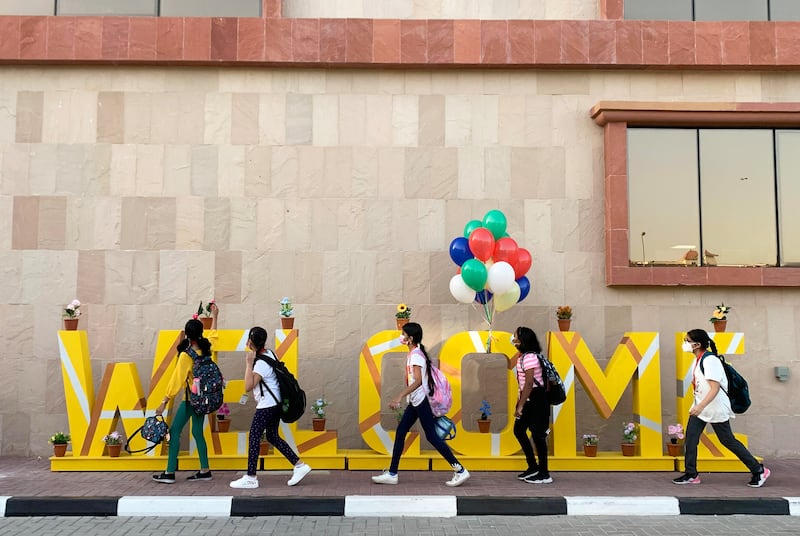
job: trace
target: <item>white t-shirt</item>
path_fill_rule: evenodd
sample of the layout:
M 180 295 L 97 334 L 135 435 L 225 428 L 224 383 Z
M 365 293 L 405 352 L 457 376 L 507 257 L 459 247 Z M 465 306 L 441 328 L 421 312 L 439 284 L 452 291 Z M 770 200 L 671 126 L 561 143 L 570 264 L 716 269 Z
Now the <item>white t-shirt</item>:
M 281 396 L 279 386 L 276 375 L 273 368 L 266 362 L 262 359 L 257 359 L 254 364 L 253 371 L 258 374 L 278 399 L 274 399 L 266 387 L 261 386 L 259 382 L 253 389 L 253 394 L 257 404 L 256 408 L 259 409 L 269 408 L 278 405 Z M 263 397 L 261 392 L 263 389 Z
M 418 347 L 408 353 L 406 366 L 407 378 L 407 385 L 414 384 L 413 366 L 421 366 L 421 372 L 422 384 L 411 393 L 407 397 L 409 403 L 415 407 L 419 406 L 426 399 L 426 392 L 427 364 L 425 356 Z
M 718 381 L 721 387 L 716 396 L 703 410 L 698 416 L 702 421 L 709 423 L 725 422 L 735 417 L 731 407 L 729 398 L 726 392 L 728 388 L 728 381 L 720 359 L 711 353 L 707 353 L 702 357 L 703 371 L 699 365 L 700 361 L 696 361 L 694 369 L 694 406 L 703 401 L 712 388 L 707 380 Z

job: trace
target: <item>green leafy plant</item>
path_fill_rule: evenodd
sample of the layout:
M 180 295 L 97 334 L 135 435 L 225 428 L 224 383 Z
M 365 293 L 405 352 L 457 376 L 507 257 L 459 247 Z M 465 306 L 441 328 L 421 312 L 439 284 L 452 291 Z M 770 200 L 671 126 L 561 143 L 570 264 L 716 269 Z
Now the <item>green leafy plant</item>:
M 599 439 L 597 435 L 593 434 L 585 434 L 582 436 L 583 444 L 583 445 L 588 446 L 598 445 L 597 444 Z
M 65 433 L 61 432 L 57 432 L 49 438 L 48 442 L 55 445 L 58 444 L 66 444 L 70 442 L 71 438 L 70 434 Z
M 685 436 L 684 437 L 684 433 L 681 423 L 677 423 L 673 425 L 668 425 L 668 433 L 670 437 L 670 442 L 674 444 L 678 444 L 679 440 L 683 440 Z
M 731 310 L 733 306 L 727 306 L 723 303 L 716 306 L 711 318 L 709 319 L 711 323 L 727 320 L 727 315 Z
M 639 424 L 633 422 L 629 422 L 624 424 L 622 435 L 623 440 L 621 441 L 624 443 L 635 443 L 638 438 L 639 430 Z
M 563 306 L 559 306 L 556 311 L 556 315 L 557 319 L 564 320 L 571 319 L 573 314 L 571 307 L 568 304 Z
M 400 303 L 397 307 L 397 311 L 395 315 L 397 319 L 409 319 L 411 315 L 411 308 L 404 303 Z
M 325 408 L 331 404 L 323 397 L 316 400 L 311 406 L 311 410 L 316 416 L 316 418 L 325 419 Z
M 279 312 L 280 316 L 288 318 L 288 317 L 292 317 L 294 312 L 292 303 L 290 297 L 283 297 L 280 301 L 280 310 Z
M 204 307 L 202 300 L 200 303 L 196 314 L 193 315 L 193 318 L 196 319 L 200 317 L 204 317 L 208 318 L 212 317 L 212 307 L 215 303 L 215 299 L 211 299 Z
M 492 415 L 490 403 L 486 400 L 482 400 L 482 404 L 478 411 L 481 413 L 481 420 L 486 420 Z
M 107 445 L 121 445 L 123 441 L 122 437 L 117 431 L 113 431 L 102 438 L 102 441 Z
M 64 318 L 69 318 L 71 319 L 78 318 L 81 314 L 80 308 L 81 304 L 79 300 L 75 299 L 65 307 L 62 316 Z

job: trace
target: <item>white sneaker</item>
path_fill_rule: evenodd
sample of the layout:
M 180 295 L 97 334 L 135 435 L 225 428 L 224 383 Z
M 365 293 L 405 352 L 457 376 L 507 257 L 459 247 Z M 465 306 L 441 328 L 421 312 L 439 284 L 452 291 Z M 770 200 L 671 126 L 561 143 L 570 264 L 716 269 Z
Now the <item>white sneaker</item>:
M 461 472 L 454 472 L 452 479 L 446 482 L 445 484 L 450 487 L 456 487 L 461 485 L 471 477 L 469 471 L 464 468 Z
M 259 485 L 257 477 L 252 477 L 248 475 L 244 475 L 244 476 L 230 483 L 229 485 L 231 488 L 244 489 L 251 489 L 258 488 Z
M 389 484 L 394 485 L 398 484 L 398 475 L 396 474 L 392 475 L 389 471 L 385 471 L 380 475 L 370 477 L 374 483 L 383 484 Z
M 299 483 L 312 469 L 308 464 L 303 463 L 294 467 L 292 476 L 287 483 L 289 486 L 293 486 Z

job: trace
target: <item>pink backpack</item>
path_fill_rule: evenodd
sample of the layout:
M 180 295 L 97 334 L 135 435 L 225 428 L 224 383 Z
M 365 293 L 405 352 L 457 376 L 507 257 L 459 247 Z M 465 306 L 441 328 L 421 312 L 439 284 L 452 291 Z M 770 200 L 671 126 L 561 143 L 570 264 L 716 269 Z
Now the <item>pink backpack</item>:
M 435 387 L 434 394 L 427 396 L 434 416 L 439 417 L 446 415 L 452 405 L 452 391 L 449 382 L 444 374 L 438 368 L 431 366 L 430 373 L 433 379 Z

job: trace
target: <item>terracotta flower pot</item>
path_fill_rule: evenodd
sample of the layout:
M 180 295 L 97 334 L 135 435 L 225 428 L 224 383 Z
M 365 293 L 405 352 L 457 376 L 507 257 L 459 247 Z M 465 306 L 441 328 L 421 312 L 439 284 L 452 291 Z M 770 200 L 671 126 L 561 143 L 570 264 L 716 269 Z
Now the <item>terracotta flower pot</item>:
M 681 444 L 668 442 L 667 444 L 667 448 L 669 456 L 676 457 L 680 456 L 682 454 L 682 450 L 683 446 Z
M 585 457 L 596 457 L 597 455 L 598 446 L 599 445 L 596 444 L 592 445 L 583 445 L 583 448 Z
M 409 322 L 409 318 L 396 318 L 396 324 L 397 330 L 402 330 L 403 326 L 404 326 Z
M 634 443 L 622 443 L 621 445 L 622 455 L 625 456 L 634 456 L 636 451 L 636 444 Z
M 231 422 L 231 421 L 226 419 L 224 420 L 217 419 L 217 426 L 218 432 L 228 432 L 230 428 Z
M 119 457 L 120 455 L 121 450 L 122 446 L 121 444 L 118 444 L 114 445 L 107 445 L 108 453 L 109 456 L 113 458 Z
M 481 433 L 489 433 L 490 431 L 491 419 L 478 419 L 477 422 L 480 434 Z
M 211 329 L 213 321 L 213 318 L 209 317 L 200 317 L 199 319 L 203 325 L 204 330 L 206 330 Z
M 313 417 L 312 422 L 313 431 L 325 431 L 326 421 L 326 419 L 322 418 L 314 418 Z
M 65 318 L 63 319 L 64 325 L 64 329 L 68 331 L 73 331 L 77 330 L 79 321 L 79 318 Z
M 265 456 L 269 454 L 271 449 L 271 445 L 269 442 L 261 440 L 259 447 L 259 456 Z
M 67 449 L 67 444 L 53 444 L 54 454 L 55 457 L 64 457 Z
M 557 319 L 559 330 L 563 332 L 568 331 L 570 330 L 571 320 L 572 319 Z
M 714 331 L 717 332 L 725 332 L 726 330 L 727 324 L 727 320 L 718 320 L 720 321 L 713 322 Z
M 281 317 L 281 325 L 282 329 L 293 329 L 294 321 L 294 317 Z

